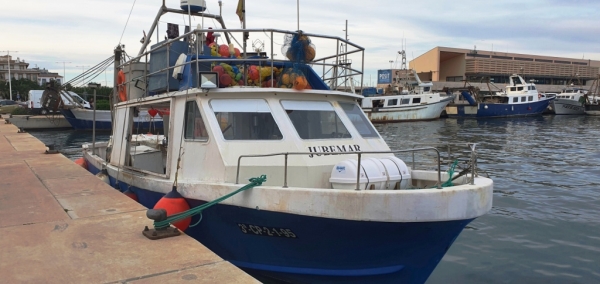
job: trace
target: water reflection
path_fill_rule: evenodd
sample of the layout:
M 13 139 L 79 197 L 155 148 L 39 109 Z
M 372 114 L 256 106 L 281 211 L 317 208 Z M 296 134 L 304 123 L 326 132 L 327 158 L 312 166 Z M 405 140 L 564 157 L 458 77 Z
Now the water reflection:
M 472 142 L 478 143 L 478 165 L 494 179 L 494 204 L 490 213 L 472 222 L 462 233 L 429 279 L 427 283 L 592 283 L 600 281 L 600 274 L 596 272 L 599 265 L 600 238 L 588 238 L 599 235 L 600 230 L 600 151 L 597 146 L 600 135 L 600 117 L 582 116 L 542 116 L 511 119 L 446 119 L 428 122 L 416 122 L 381 125 L 376 126 L 393 150 L 422 145 L 436 145 L 446 155 L 445 144 Z M 430 163 L 431 156 L 416 156 Z

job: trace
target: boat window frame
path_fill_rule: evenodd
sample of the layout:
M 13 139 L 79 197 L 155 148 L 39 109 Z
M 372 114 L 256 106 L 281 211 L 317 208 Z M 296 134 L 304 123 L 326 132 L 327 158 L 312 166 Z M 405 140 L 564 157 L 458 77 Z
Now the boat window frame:
M 533 101 L 533 96 L 528 96 L 528 101 Z
M 183 131 L 184 131 L 183 135 L 184 141 L 189 142 L 195 142 L 208 143 L 211 137 L 209 129 L 207 127 L 207 123 L 205 117 L 203 116 L 203 112 L 201 109 L 201 104 L 195 99 L 191 99 L 193 100 L 188 100 L 185 102 L 184 115 L 184 126 Z M 192 102 L 196 102 L 196 109 L 199 112 L 201 121 L 204 127 L 203 127 L 206 132 L 207 137 L 195 138 L 187 138 L 187 124 L 188 104 Z M 198 119 L 197 115 L 194 120 Z M 196 126 L 194 126 L 195 130 Z
M 522 96 L 520 102 L 526 102 L 526 96 Z
M 346 117 L 351 123 L 354 128 L 363 139 L 373 139 L 375 138 L 380 139 L 381 137 L 379 133 L 362 110 L 360 106 L 355 103 L 344 101 L 337 101 L 337 103 L 340 107 L 346 116 Z M 350 105 L 354 106 L 353 110 L 358 109 L 361 122 L 365 124 L 371 134 L 363 135 L 360 130 L 350 116 L 344 107 L 344 105 Z
M 513 97 L 513 103 L 518 103 L 519 101 L 519 97 Z
M 331 101 L 325 100 L 304 100 L 284 99 L 280 99 L 279 103 L 281 107 L 286 114 L 288 120 L 298 138 L 304 141 L 323 141 L 334 140 L 353 139 L 352 133 L 350 132 L 348 127 L 341 118 L 340 114 L 337 108 L 333 105 Z M 308 102 L 327 103 L 331 108 L 337 119 L 345 129 L 349 137 L 339 137 L 317 138 L 303 138 L 297 128 L 292 119 L 289 115 L 288 110 L 284 105 L 284 102 Z M 310 111 L 309 109 L 304 111 Z
M 396 98 L 394 99 L 388 99 L 387 102 L 387 106 L 397 106 L 398 104 L 398 99 Z
M 413 97 L 411 101 L 413 105 L 414 104 L 420 104 L 421 102 L 421 98 L 419 97 Z
M 218 126 L 214 131 L 219 133 L 222 140 L 226 142 L 245 142 L 250 141 L 273 142 L 279 142 L 285 140 L 285 136 L 283 131 L 281 131 L 281 127 L 276 115 L 274 115 L 273 110 L 269 104 L 268 100 L 260 98 L 212 98 L 208 101 L 208 105 L 212 113 L 211 117 L 215 118 L 213 122 Z M 217 116 L 220 113 L 245 113 L 243 114 L 252 113 L 266 113 L 270 114 L 273 121 L 278 131 L 281 136 L 277 139 L 227 139 L 224 133 L 219 120 Z M 215 111 L 215 106 L 213 106 L 213 101 L 235 101 L 236 103 L 240 103 L 240 101 L 259 101 L 264 102 L 264 106 L 266 106 L 266 109 L 258 109 L 254 112 L 238 111 Z
M 410 104 L 411 100 L 411 98 L 403 98 L 402 97 L 401 102 L 402 105 L 406 105 Z

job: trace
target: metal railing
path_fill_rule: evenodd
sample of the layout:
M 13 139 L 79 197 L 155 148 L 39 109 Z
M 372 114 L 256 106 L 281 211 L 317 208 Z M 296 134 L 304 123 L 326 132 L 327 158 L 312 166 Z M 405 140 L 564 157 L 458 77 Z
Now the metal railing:
M 284 59 L 274 59 L 275 55 L 275 45 L 273 41 L 274 36 L 292 34 L 298 34 L 294 31 L 290 31 L 274 29 L 196 29 L 177 37 L 157 44 L 149 51 L 144 52 L 126 62 L 117 65 L 118 68 L 123 68 L 128 65 L 135 63 L 145 63 L 145 67 L 143 71 L 144 93 L 143 97 L 147 97 L 149 93 L 148 87 L 149 83 L 149 78 L 154 75 L 165 73 L 166 79 L 166 92 L 169 92 L 169 71 L 177 67 L 195 64 L 196 68 L 196 75 L 192 73 L 199 85 L 199 76 L 198 72 L 200 63 L 209 63 L 220 62 L 245 64 L 249 65 L 248 61 L 258 64 L 266 63 L 262 66 L 276 67 L 274 66 L 292 62 Z M 271 57 L 236 58 L 216 57 L 204 58 L 200 59 L 199 57 L 204 55 L 203 49 L 208 48 L 202 41 L 198 40 L 204 34 L 209 32 L 217 33 L 220 32 L 228 35 L 226 44 L 230 42 L 229 37 L 235 39 L 232 34 L 236 33 L 245 34 L 258 33 L 266 35 L 270 38 L 271 43 L 269 51 L 263 52 Z M 320 75 L 323 82 L 340 80 L 358 75 L 363 76 L 364 64 L 364 48 L 341 38 L 316 34 L 304 33 L 302 34 L 312 38 L 313 43 L 317 40 L 335 40 L 338 47 L 341 42 L 352 49 L 344 51 L 336 49 L 334 54 L 326 55 L 309 62 L 305 62 L 306 65 L 321 66 L 338 70 L 337 74 L 325 72 Z M 186 55 L 195 55 L 195 59 L 169 67 L 171 46 L 174 42 L 192 38 L 192 36 L 197 40 L 188 42 L 188 49 Z M 166 57 L 167 67 L 161 68 L 149 73 L 149 55 L 162 49 L 166 49 Z M 362 61 L 359 69 L 352 68 L 352 66 L 341 59 L 346 56 L 359 53 Z M 129 86 L 138 83 L 141 77 L 130 76 L 123 84 Z M 270 78 L 274 78 L 274 73 L 272 69 Z M 189 88 L 200 87 L 198 86 L 189 85 Z M 322 50 L 327 50 L 323 41 L 324 45 Z
M 423 147 L 421 148 L 414 148 L 405 150 L 387 151 L 376 151 L 354 152 L 333 152 L 322 155 L 358 155 L 357 176 L 357 181 L 355 190 L 360 190 L 360 178 L 361 160 L 363 154 L 391 154 L 404 153 L 408 152 L 412 153 L 412 170 L 416 170 L 416 165 L 415 152 L 431 150 L 435 151 L 437 155 L 437 166 L 438 178 L 436 186 L 439 190 L 441 187 L 441 158 L 440 151 L 434 147 Z M 254 155 L 242 155 L 238 157 L 236 172 L 236 184 L 239 183 L 240 168 L 242 158 L 254 158 L 280 156 L 284 156 L 284 188 L 288 187 L 287 181 L 288 171 L 288 156 L 293 155 L 315 155 L 315 152 L 285 152 L 283 153 L 277 153 Z M 471 168 L 471 176 L 468 181 L 473 186 L 477 175 L 476 169 L 477 167 L 477 156 L 476 149 L 477 143 L 446 143 L 448 151 L 448 157 L 452 160 L 451 145 L 459 146 L 463 146 L 466 144 L 470 151 L 469 161 Z
M 357 174 L 357 179 L 356 186 L 355 190 L 360 190 L 360 181 L 361 165 L 362 155 L 367 154 L 393 154 L 407 152 L 425 151 L 429 150 L 436 151 L 438 159 L 437 165 L 438 177 L 436 187 L 441 190 L 441 174 L 440 153 L 436 148 L 432 147 L 426 147 L 424 148 L 418 148 L 405 150 L 387 151 L 373 151 L 351 152 L 331 152 L 323 155 L 358 155 Z M 316 152 L 286 152 L 282 153 L 276 153 L 256 155 L 242 155 L 238 157 L 237 169 L 236 172 L 236 184 L 239 184 L 240 165 L 242 158 L 256 158 L 263 157 L 284 156 L 284 183 L 283 187 L 286 188 L 288 187 L 287 183 L 288 171 L 288 156 L 293 155 L 314 155 Z

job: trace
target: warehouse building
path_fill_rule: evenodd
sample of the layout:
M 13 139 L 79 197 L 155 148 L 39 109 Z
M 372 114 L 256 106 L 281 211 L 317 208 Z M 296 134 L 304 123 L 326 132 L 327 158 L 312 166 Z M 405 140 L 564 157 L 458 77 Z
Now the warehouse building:
M 488 77 L 492 83 L 503 84 L 508 83 L 508 79 L 511 74 L 519 74 L 527 80 L 535 80 L 536 85 L 550 85 L 561 86 L 573 84 L 578 85 L 591 85 L 593 80 L 597 79 L 600 72 L 600 61 L 594 60 L 544 56 L 492 51 L 474 50 L 443 47 L 436 47 L 409 62 L 409 67 L 417 71 L 422 81 L 445 82 L 458 82 L 466 80 L 470 82 L 479 82 Z

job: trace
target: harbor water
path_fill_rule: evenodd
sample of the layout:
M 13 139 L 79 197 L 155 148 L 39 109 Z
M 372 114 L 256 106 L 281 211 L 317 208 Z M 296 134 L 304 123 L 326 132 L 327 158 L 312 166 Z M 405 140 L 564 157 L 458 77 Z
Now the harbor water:
M 600 283 L 600 189 L 600 150 L 598 146 L 600 134 L 600 117 L 580 116 L 542 116 L 513 119 L 461 120 L 456 119 L 376 125 L 378 129 L 393 150 L 436 145 L 442 152 L 443 169 L 466 148 L 462 146 L 469 142 L 477 143 L 479 174 L 488 175 L 494 180 L 494 197 L 492 210 L 487 214 L 471 222 L 454 243 L 428 280 L 429 284 L 440 283 Z M 73 160 L 81 156 L 80 149 L 82 143 L 91 141 L 91 132 L 59 131 L 30 132 L 46 144 L 56 144 L 61 152 Z M 424 162 L 426 167 L 436 166 L 435 155 L 420 153 L 415 158 Z M 97 141 L 107 141 L 109 132 L 97 135 Z M 411 166 L 411 155 L 403 155 L 403 159 Z

